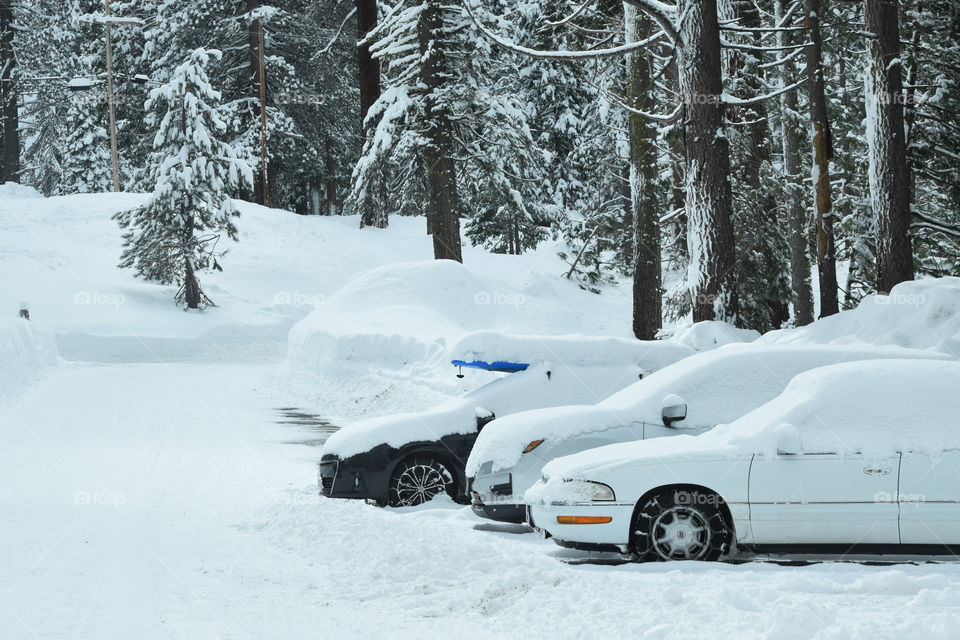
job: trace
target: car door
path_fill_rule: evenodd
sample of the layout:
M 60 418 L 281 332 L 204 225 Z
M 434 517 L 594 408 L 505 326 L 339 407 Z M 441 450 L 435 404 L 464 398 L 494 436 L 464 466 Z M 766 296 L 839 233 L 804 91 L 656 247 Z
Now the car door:
M 933 454 L 907 451 L 902 454 L 899 492 L 901 541 L 906 544 L 960 545 L 960 452 L 954 450 Z
M 867 459 L 857 454 L 802 453 L 754 456 L 749 475 L 749 503 L 753 542 L 757 544 L 889 544 L 899 542 L 897 492 L 899 455 L 877 459 Z

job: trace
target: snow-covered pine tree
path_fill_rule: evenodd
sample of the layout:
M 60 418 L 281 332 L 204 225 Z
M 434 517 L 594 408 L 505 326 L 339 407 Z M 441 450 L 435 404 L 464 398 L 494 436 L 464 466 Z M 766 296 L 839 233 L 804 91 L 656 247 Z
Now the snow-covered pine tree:
M 239 215 L 230 198 L 230 192 L 251 183 L 252 173 L 248 165 L 238 158 L 231 146 L 222 139 L 227 127 L 215 110 L 221 95 L 211 87 L 206 68 L 210 59 L 219 59 L 221 53 L 200 48 L 192 52 L 186 61 L 175 69 L 166 83 L 152 91 L 146 106 L 150 120 L 158 125 L 154 142 L 157 183 L 150 200 L 143 206 L 117 214 L 115 218 L 123 230 L 124 248 L 119 266 L 134 269 L 139 277 L 165 284 L 175 282 L 180 286 L 174 300 L 193 310 L 212 303 L 202 291 L 196 272 L 209 268 L 220 269 L 217 259 L 223 252 L 217 245 L 222 236 L 236 241 L 238 233 L 232 219 Z
M 71 127 L 66 131 L 64 141 L 64 157 L 60 189 L 62 193 L 101 193 L 113 190 L 109 134 L 104 125 L 108 119 L 106 113 L 106 97 L 100 92 L 85 92 L 66 96 L 70 103 L 65 116 Z

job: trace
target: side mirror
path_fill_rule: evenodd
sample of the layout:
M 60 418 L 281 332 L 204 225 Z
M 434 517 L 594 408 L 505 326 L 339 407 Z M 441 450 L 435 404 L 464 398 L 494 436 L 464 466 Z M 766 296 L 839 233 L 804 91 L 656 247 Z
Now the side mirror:
M 662 420 L 665 427 L 670 427 L 675 423 L 684 420 L 687 415 L 687 406 L 682 397 L 674 394 L 669 394 L 664 398 L 662 406 Z
M 798 431 L 794 426 L 787 424 L 779 425 L 776 441 L 777 454 L 783 456 L 795 456 L 802 454 L 802 443 Z
M 481 407 L 477 407 L 476 410 L 477 431 L 480 432 L 485 425 L 493 421 L 496 417 L 494 413 Z

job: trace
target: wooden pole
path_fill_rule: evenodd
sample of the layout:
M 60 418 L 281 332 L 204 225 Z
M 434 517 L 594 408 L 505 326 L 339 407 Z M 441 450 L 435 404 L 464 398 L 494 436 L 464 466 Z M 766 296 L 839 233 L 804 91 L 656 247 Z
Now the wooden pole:
M 109 113 L 111 153 L 114 191 L 119 193 L 120 189 L 116 124 L 114 83 L 113 78 L 113 66 L 110 12 L 110 0 L 104 0 L 106 46 L 106 55 Z
M 267 130 L 266 93 L 265 63 L 264 44 L 264 33 L 262 21 L 258 21 L 259 33 L 259 57 L 260 77 L 259 88 L 260 94 L 261 128 L 261 137 L 263 200 L 263 206 L 270 207 L 268 167 L 269 155 L 268 151 Z

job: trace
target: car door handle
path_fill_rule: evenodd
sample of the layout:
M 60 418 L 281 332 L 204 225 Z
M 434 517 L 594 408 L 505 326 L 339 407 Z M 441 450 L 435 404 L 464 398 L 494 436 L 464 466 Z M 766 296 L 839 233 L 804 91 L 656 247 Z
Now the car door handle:
M 867 475 L 874 476 L 878 476 L 887 475 L 892 472 L 892 467 L 877 467 L 869 466 L 863 468 L 863 473 Z

